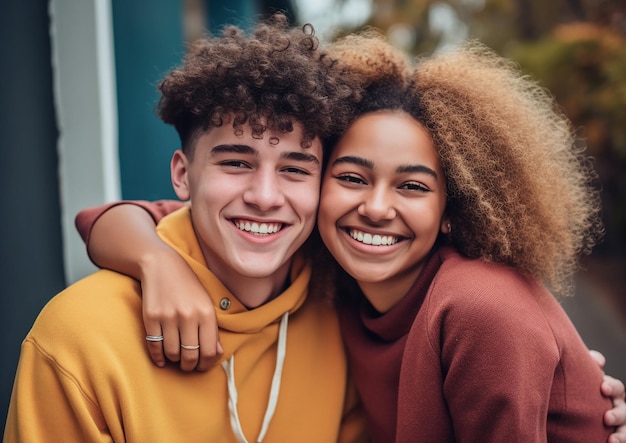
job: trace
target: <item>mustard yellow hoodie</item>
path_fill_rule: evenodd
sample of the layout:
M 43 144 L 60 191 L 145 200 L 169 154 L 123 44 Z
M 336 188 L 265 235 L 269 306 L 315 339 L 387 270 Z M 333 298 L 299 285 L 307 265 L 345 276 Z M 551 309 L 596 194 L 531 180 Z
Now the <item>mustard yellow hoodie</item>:
M 147 354 L 138 282 L 121 274 L 102 270 L 74 284 L 53 298 L 42 311 L 23 343 L 5 430 L 4 442 L 227 442 L 256 442 L 260 434 L 264 442 L 288 443 L 364 441 L 364 422 L 348 374 L 337 318 L 332 305 L 306 297 L 311 268 L 301 260 L 295 260 L 291 273 L 292 284 L 284 293 L 259 308 L 248 310 L 225 288 L 207 268 L 192 228 L 188 209 L 184 208 L 162 220 L 158 228 L 161 237 L 178 250 L 192 267 L 209 292 L 217 311 L 224 354 L 221 362 L 207 372 L 184 373 L 175 366 L 156 368 Z M 282 373 L 276 375 L 279 325 L 287 313 Z M 273 395 L 276 400 L 274 414 L 268 406 L 273 378 L 277 378 Z M 231 301 L 231 307 L 225 311 L 217 307 L 224 297 Z M 265 415 L 269 408 L 269 426 L 262 430 Z M 238 427 L 242 434 L 238 439 L 235 434 Z

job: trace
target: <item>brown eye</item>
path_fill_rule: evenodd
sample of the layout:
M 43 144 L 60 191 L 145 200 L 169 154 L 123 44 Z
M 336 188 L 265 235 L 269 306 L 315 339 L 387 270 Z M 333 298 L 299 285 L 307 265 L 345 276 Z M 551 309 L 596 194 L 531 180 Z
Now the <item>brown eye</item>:
M 295 167 L 288 167 L 283 169 L 283 171 L 288 173 L 290 174 L 305 175 L 309 175 L 311 174 L 307 171 L 303 169 Z
M 413 191 L 426 192 L 430 192 L 430 189 L 422 184 L 418 182 L 406 182 L 408 183 L 403 183 L 398 189 Z
M 228 160 L 230 161 L 226 161 L 220 162 L 220 165 L 232 168 L 250 168 L 250 166 L 246 163 L 242 161 L 238 160 Z
M 343 181 L 348 183 L 361 184 L 365 183 L 360 177 L 349 174 L 342 174 L 344 175 L 339 175 L 334 177 L 338 180 Z

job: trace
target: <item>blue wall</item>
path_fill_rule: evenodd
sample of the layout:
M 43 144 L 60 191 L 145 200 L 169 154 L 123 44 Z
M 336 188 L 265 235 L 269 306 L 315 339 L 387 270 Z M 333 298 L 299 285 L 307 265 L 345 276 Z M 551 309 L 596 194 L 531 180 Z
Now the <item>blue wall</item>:
M 154 111 L 158 99 L 157 84 L 166 72 L 181 62 L 184 52 L 182 7 L 181 2 L 166 0 L 112 0 L 118 111 L 120 175 L 123 199 L 142 199 L 175 198 L 170 182 L 169 162 L 173 151 L 179 147 L 178 138 L 173 128 L 161 122 Z
M 2 76 L 0 84 L 0 147 L 2 158 L 0 173 L 0 320 L 0 435 L 2 435 L 21 344 L 37 315 L 48 299 L 65 287 L 59 189 L 57 146 L 58 133 L 53 104 L 51 54 L 49 31 L 48 0 L 34 0 L 26 2 L 0 2 L 0 65 Z

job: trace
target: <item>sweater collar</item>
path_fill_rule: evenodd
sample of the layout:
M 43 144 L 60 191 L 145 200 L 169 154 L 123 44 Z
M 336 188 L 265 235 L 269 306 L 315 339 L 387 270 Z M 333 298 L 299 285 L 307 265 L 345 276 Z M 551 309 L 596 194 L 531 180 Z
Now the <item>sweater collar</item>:
M 310 278 L 311 270 L 310 265 L 301 254 L 297 254 L 292 264 L 290 273 L 291 283 L 283 292 L 265 304 L 254 309 L 248 309 L 234 296 L 208 268 L 193 228 L 189 207 L 184 207 L 165 217 L 160 221 L 157 230 L 162 239 L 179 253 L 191 267 L 209 294 L 215 307 L 218 321 L 221 328 L 235 332 L 248 333 L 257 331 L 272 323 L 278 322 L 285 312 L 293 313 L 302 306 L 307 296 L 307 289 Z M 225 299 L 229 300 L 230 305 L 227 310 L 220 309 L 220 303 Z

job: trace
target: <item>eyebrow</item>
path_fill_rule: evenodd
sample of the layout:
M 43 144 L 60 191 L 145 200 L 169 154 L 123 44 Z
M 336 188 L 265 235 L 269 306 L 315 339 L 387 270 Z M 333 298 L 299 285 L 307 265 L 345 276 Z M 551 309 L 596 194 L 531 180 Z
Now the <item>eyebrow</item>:
M 424 173 L 430 175 L 437 180 L 438 176 L 437 173 L 431 168 L 427 166 L 420 164 L 413 164 L 400 166 L 396 169 L 396 173 Z
M 345 157 L 340 157 L 334 160 L 332 164 L 333 166 L 346 163 L 353 164 L 372 170 L 374 169 L 374 163 L 367 159 L 356 156 L 343 156 Z M 439 175 L 431 168 L 421 164 L 410 164 L 408 165 L 401 165 L 396 170 L 397 173 L 425 173 L 437 179 Z
M 333 166 L 346 163 L 349 164 L 354 164 L 358 166 L 364 167 L 368 169 L 374 169 L 374 165 L 371 161 L 361 157 L 355 156 L 343 156 L 338 158 L 334 160 L 332 164 Z
M 259 152 L 247 145 L 229 144 L 218 145 L 213 147 L 210 152 L 211 154 L 230 153 L 248 154 L 255 155 Z
M 223 145 L 218 145 L 212 148 L 210 152 L 211 154 L 230 153 L 234 153 L 252 155 L 258 156 L 258 150 L 247 145 L 231 144 L 221 144 Z M 308 162 L 318 164 L 319 166 L 320 162 L 316 155 L 304 152 L 291 151 L 281 152 L 280 157 L 285 159 L 302 162 Z

